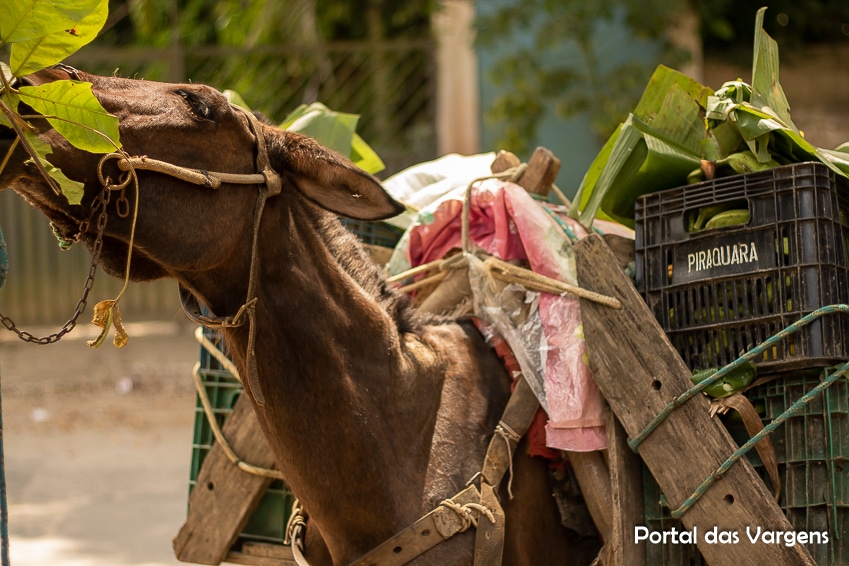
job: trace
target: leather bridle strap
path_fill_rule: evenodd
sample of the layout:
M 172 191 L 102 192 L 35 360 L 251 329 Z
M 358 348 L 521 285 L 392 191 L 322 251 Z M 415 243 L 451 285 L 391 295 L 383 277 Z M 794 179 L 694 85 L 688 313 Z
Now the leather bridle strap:
M 249 326 L 249 333 L 247 349 L 247 374 L 243 384 L 250 392 L 258 405 L 263 405 L 265 401 L 259 382 L 255 351 L 256 325 L 256 307 L 258 300 L 256 293 L 259 271 L 259 259 L 258 246 L 260 223 L 267 198 L 279 194 L 282 189 L 282 181 L 279 175 L 271 166 L 266 143 L 260 124 L 253 114 L 234 106 L 247 118 L 249 126 L 255 137 L 257 150 L 256 167 L 259 173 L 251 174 L 230 174 L 183 167 L 145 157 L 122 155 L 117 166 L 124 171 L 135 169 L 152 171 L 168 175 L 184 181 L 215 189 L 224 184 L 260 185 L 260 189 L 254 212 L 248 287 L 246 301 L 232 317 L 211 317 L 202 315 L 197 299 L 190 291 L 178 284 L 182 306 L 187 316 L 196 323 L 211 328 L 231 328 L 241 326 L 247 321 Z
M 258 173 L 242 174 L 209 171 L 201 169 L 183 167 L 144 156 L 135 156 L 123 155 L 116 165 L 123 171 L 128 171 L 132 169 L 152 171 L 168 175 L 190 183 L 209 188 L 217 189 L 223 184 L 259 185 L 265 184 L 268 188 L 268 196 L 275 196 L 281 192 L 282 182 L 278 173 L 271 167 L 268 155 L 266 142 L 257 119 L 252 113 L 246 111 L 236 106 L 232 107 L 240 111 L 248 120 L 249 126 L 255 136 L 257 148 L 256 164 Z

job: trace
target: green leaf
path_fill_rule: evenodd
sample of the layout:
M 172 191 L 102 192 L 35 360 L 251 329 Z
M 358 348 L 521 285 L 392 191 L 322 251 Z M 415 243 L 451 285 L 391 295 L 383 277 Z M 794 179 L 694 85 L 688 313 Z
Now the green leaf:
M 63 172 L 54 166 L 45 158 L 53 152 L 51 146 L 33 134 L 26 133 L 26 138 L 37 154 L 39 161 L 48 173 L 49 176 L 57 182 L 62 192 L 68 200 L 69 204 L 79 204 L 84 194 L 84 187 L 83 183 L 71 180 L 65 176 Z
M 622 126 L 618 136 L 611 149 L 609 157 L 591 190 L 584 209 L 580 212 L 580 221 L 589 227 L 600 209 L 613 219 L 629 227 L 634 227 L 634 203 L 640 195 L 681 185 L 689 172 L 699 166 L 699 155 L 675 143 L 641 121 L 631 114 Z
M 378 155 L 359 135 L 355 133 L 353 138 L 350 157 L 353 163 L 362 169 L 372 174 L 375 174 L 385 169 L 385 165 Z
M 3 76 L 3 82 L 0 82 L 0 96 L 8 109 L 13 111 L 17 108 L 18 98 L 13 92 L 7 92 L 3 84 L 11 83 L 14 78 L 8 66 L 4 62 L 0 61 L 0 72 Z M 12 126 L 9 120 L 3 112 L 0 112 L 0 126 L 3 126 L 11 128 Z
M 377 173 L 386 167 L 377 154 L 356 132 L 359 116 L 354 114 L 350 114 L 333 111 L 320 103 L 316 102 L 309 105 L 301 105 L 288 115 L 280 125 L 281 128 L 300 132 L 314 138 L 320 143 L 351 159 L 354 164 L 366 171 L 372 173 Z
M 569 213 L 570 217 L 578 219 L 582 212 L 589 216 L 594 212 L 587 210 L 588 202 L 595 189 L 598 184 L 599 178 L 606 168 L 610 160 L 613 149 L 619 142 L 624 124 L 620 124 L 607 141 L 591 164 L 584 176 L 573 201 L 574 205 L 570 208 Z M 594 208 L 597 214 L 600 202 L 594 204 Z
M 342 113 L 333 111 L 322 104 L 317 102 L 306 106 L 301 106 L 285 119 L 281 127 L 293 131 L 297 131 L 315 139 L 327 147 L 334 150 L 343 155 L 350 157 L 353 139 L 359 117 L 358 115 Z
M 19 96 L 12 92 L 4 93 L 2 97 L 2 102 L 6 107 L 14 112 L 18 106 Z M 0 126 L 4 126 L 12 129 L 12 125 L 8 117 L 0 110 Z
M 106 112 L 91 92 L 91 83 L 64 80 L 37 86 L 24 86 L 19 89 L 21 100 L 46 117 L 50 124 L 73 145 L 80 149 L 94 153 L 109 153 L 120 147 L 118 124 L 118 118 Z
M 2 73 L 7 83 L 11 83 L 14 77 L 8 65 L 0 60 L 0 73 Z
M 250 108 L 239 93 L 233 90 L 228 89 L 223 91 L 224 95 L 230 103 L 235 105 L 249 112 L 252 110 Z
M 844 176 L 849 176 L 849 154 L 845 151 L 839 149 L 832 150 L 820 148 L 818 152 L 827 159 L 829 163 L 837 167 L 843 172 Z
M 791 120 L 789 104 L 779 81 L 779 63 L 777 43 L 769 36 L 763 28 L 763 20 L 766 9 L 765 7 L 758 10 L 756 15 L 755 34 L 752 74 L 752 85 L 751 102 L 753 106 L 772 113 L 785 124 L 794 130 L 798 130 Z
M 15 75 L 23 76 L 60 62 L 94 39 L 106 21 L 108 13 L 108 0 L 99 0 L 98 6 L 81 20 L 70 28 L 26 41 L 15 43 L 11 47 L 10 64 L 11 68 Z
M 581 185 L 571 214 L 579 219 L 588 227 L 601 210 L 616 221 L 632 227 L 634 203 L 640 195 L 684 184 L 687 174 L 699 166 L 705 135 L 705 125 L 701 112 L 713 91 L 679 72 L 661 65 L 654 73 L 636 109 L 607 142 L 591 166 Z
M 97 8 L 102 0 L 3 0 L 0 4 L 0 44 L 28 41 L 65 30 L 71 29 Z

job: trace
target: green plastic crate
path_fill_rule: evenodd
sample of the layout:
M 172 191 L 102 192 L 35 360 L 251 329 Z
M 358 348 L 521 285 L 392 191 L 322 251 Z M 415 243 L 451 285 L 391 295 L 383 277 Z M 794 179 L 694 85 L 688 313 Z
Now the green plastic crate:
M 819 566 L 849 565 L 849 381 L 842 377 L 815 398 L 798 414 L 790 418 L 772 433 L 771 438 L 775 449 L 782 486 L 779 505 L 796 531 L 823 531 L 829 534 L 829 544 L 807 544 L 808 549 Z M 820 371 L 791 373 L 750 390 L 746 394 L 766 424 L 780 415 L 797 400 L 820 383 L 823 375 Z M 671 518 L 670 511 L 656 482 L 646 468 L 644 472 L 644 500 L 645 526 L 652 530 L 682 529 L 681 523 Z M 705 564 L 694 545 L 662 545 L 646 544 L 647 564 L 684 566 Z M 723 419 L 733 438 L 741 445 L 749 439 L 745 427 L 733 414 Z M 758 453 L 753 449 L 746 455 L 761 477 L 767 477 Z
M 294 498 L 284 481 L 274 480 L 270 485 L 239 536 L 240 541 L 250 541 L 283 543 Z M 241 383 L 202 347 L 199 361 L 201 365 L 200 374 L 219 426 L 223 426 L 242 390 Z M 216 441 L 198 397 L 196 404 L 189 487 L 189 491 L 194 488 L 204 459 Z M 215 332 L 206 329 L 203 334 L 214 343 L 218 342 Z

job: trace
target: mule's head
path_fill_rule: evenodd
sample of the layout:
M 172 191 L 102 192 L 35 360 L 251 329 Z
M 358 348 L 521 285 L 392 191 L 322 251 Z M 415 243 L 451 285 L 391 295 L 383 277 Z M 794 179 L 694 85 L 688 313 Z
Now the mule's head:
M 239 174 L 256 173 L 257 143 L 248 116 L 212 87 L 195 84 L 173 84 L 91 75 L 62 66 L 41 71 L 24 80 L 33 85 L 63 79 L 80 80 L 92 83 L 92 91 L 107 111 L 118 117 L 122 149 L 131 156 L 145 156 L 187 168 Z M 256 186 L 226 184 L 217 189 L 202 188 L 161 173 L 138 171 L 139 195 L 131 275 L 135 280 L 148 280 L 189 271 L 207 271 L 232 260 L 234 249 L 242 249 L 249 238 L 258 191 Z M 333 213 L 364 220 L 377 220 L 398 214 L 402 207 L 385 193 L 375 178 L 352 165 L 349 161 L 307 137 L 263 124 L 257 124 L 266 140 L 270 162 L 284 182 L 282 199 L 303 198 Z M 82 221 L 90 216 L 92 204 L 102 188 L 96 170 L 101 157 L 73 148 L 43 120 L 39 136 L 54 148 L 49 159 L 71 179 L 84 183 L 85 193 L 80 205 L 69 205 L 65 197 L 56 194 L 19 147 L 0 177 L 0 188 L 11 187 L 49 218 L 65 234 L 75 234 Z M 121 219 L 109 205 L 101 263 L 111 274 L 122 274 L 126 261 L 132 216 Z M 0 128 L 0 159 L 5 156 L 13 138 L 11 131 Z M 121 173 L 112 161 L 105 166 L 105 173 L 116 181 Z M 90 248 L 96 235 L 94 226 L 81 236 Z M 125 191 L 131 202 L 136 198 L 131 184 Z

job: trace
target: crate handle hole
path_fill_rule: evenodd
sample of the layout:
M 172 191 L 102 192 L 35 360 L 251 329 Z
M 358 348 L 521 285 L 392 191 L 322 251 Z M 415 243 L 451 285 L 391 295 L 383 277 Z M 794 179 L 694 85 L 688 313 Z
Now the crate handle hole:
M 213 491 L 215 486 L 214 487 L 214 483 L 211 481 L 209 481 L 206 485 L 206 486 L 209 491 Z
M 732 505 L 734 504 L 735 499 L 733 495 L 731 494 L 726 494 L 723 499 L 727 504 Z
M 684 224 L 687 228 L 687 233 L 696 233 L 706 230 L 750 224 L 750 208 L 748 199 L 743 198 L 720 203 L 711 203 L 684 211 Z

